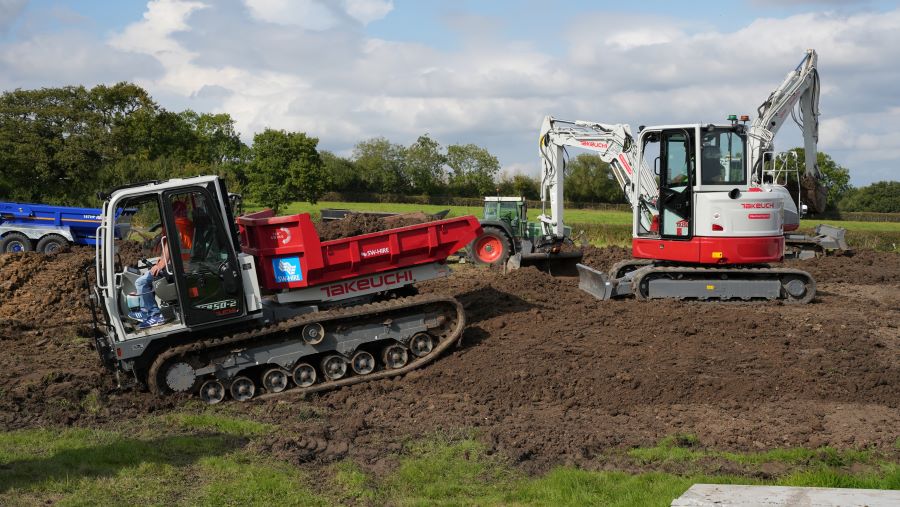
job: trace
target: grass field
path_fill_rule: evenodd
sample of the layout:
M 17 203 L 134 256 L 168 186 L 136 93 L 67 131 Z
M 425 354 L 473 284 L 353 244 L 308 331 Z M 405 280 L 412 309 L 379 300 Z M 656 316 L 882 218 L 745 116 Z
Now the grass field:
M 611 245 L 626 246 L 630 245 L 632 216 L 628 211 L 580 210 L 565 210 L 566 223 L 571 226 L 576 237 L 580 236 L 595 246 L 607 246 Z M 847 239 L 851 247 L 873 249 L 900 253 L 900 222 L 871 222 L 804 219 L 801 223 L 801 231 L 812 233 L 817 224 L 824 223 L 848 229 Z M 481 207 L 447 206 L 409 204 L 337 202 L 320 202 L 315 205 L 303 202 L 294 202 L 282 209 L 279 213 L 286 214 L 305 212 L 317 219 L 321 208 L 339 208 L 360 211 L 406 212 L 421 211 L 432 213 L 448 209 L 451 216 L 473 215 L 480 218 L 482 211 Z M 530 210 L 529 215 L 532 219 L 537 216 L 538 210 Z
M 395 466 L 387 475 L 375 476 L 347 459 L 317 467 L 294 466 L 259 450 L 258 444 L 279 430 L 275 427 L 227 414 L 228 406 L 152 417 L 102 429 L 37 429 L 0 433 L 0 505 L 134 505 L 333 505 L 337 504 L 450 505 L 666 505 L 696 482 L 900 489 L 900 465 L 868 451 L 836 451 L 832 449 L 787 449 L 741 455 L 702 448 L 693 436 L 671 436 L 654 447 L 614 452 L 598 460 L 619 463 L 624 468 L 640 467 L 644 473 L 596 472 L 562 466 L 537 477 L 526 476 L 496 454 L 487 453 L 474 433 L 413 440 L 395 456 Z M 763 470 L 780 470 L 775 478 L 764 480 L 754 478 Z M 715 472 L 722 469 L 743 471 L 740 475 Z

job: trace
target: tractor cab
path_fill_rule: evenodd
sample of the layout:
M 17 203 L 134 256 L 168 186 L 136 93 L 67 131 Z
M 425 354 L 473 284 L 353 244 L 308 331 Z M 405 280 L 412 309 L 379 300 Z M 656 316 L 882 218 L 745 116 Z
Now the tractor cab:
M 502 197 L 498 196 L 494 197 L 484 197 L 484 204 L 483 221 L 501 221 L 508 224 L 513 233 L 513 236 L 519 237 L 524 236 L 527 228 L 527 205 L 526 200 L 522 197 Z

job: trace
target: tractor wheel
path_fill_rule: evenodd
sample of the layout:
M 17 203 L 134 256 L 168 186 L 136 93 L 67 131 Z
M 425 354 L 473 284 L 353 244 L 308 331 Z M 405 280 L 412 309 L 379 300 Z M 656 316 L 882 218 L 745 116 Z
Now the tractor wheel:
M 10 232 L 0 240 L 0 253 L 11 253 L 28 252 L 33 250 L 33 246 L 31 240 L 24 234 L 17 232 Z
M 495 227 L 488 226 L 483 228 L 483 233 L 470 244 L 471 257 L 477 264 L 504 266 L 510 255 L 512 250 L 509 238 L 503 230 Z
M 54 234 L 50 234 L 41 238 L 37 243 L 36 247 L 36 251 L 46 254 L 56 254 L 68 248 L 69 242 L 62 236 Z

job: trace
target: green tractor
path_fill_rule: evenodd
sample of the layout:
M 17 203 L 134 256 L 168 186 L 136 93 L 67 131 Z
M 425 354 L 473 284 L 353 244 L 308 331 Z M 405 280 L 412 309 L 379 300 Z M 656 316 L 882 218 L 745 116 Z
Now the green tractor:
M 575 264 L 581 260 L 582 254 L 581 248 L 576 247 L 571 238 L 571 228 L 566 225 L 562 241 L 545 233 L 541 223 L 527 221 L 527 201 L 522 197 L 510 197 L 490 196 L 484 198 L 484 210 L 483 217 L 480 221 L 484 232 L 468 245 L 468 257 L 478 264 L 504 267 L 511 269 L 532 265 L 556 275 L 565 276 L 575 272 Z

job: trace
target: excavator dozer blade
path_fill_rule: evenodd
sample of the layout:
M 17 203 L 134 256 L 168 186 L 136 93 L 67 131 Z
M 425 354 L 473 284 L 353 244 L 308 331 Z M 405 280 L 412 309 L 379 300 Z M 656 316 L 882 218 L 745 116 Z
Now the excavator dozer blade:
M 606 274 L 598 271 L 588 266 L 579 263 L 576 265 L 579 276 L 579 289 L 580 289 L 592 295 L 599 300 L 606 300 L 611 298 L 613 287 Z

